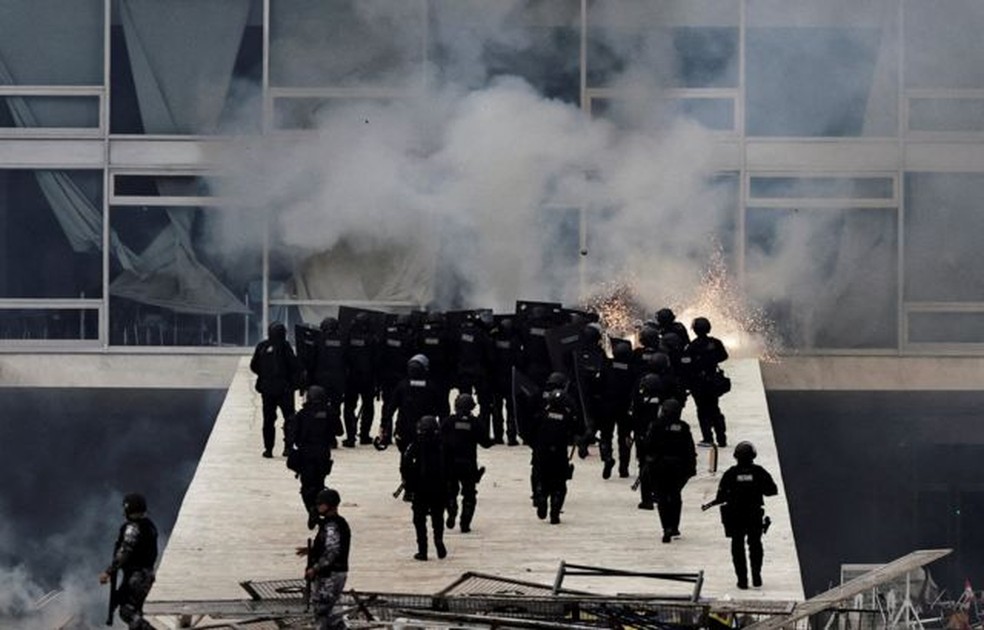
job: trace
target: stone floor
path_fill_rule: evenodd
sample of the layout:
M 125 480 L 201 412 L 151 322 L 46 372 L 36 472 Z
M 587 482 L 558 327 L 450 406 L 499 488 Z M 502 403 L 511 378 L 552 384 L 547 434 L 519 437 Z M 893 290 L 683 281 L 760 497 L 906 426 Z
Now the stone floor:
M 717 511 L 700 512 L 699 505 L 713 498 L 721 472 L 733 463 L 730 449 L 722 449 L 720 472 L 708 473 L 708 449 L 700 449 L 699 473 L 685 488 L 681 538 L 661 545 L 657 513 L 637 510 L 638 494 L 630 491 L 631 478 L 602 480 L 596 451 L 577 465 L 560 525 L 538 520 L 529 502 L 529 449 L 499 446 L 478 453 L 488 471 L 479 488 L 479 505 L 471 533 L 463 534 L 454 529 L 446 534 L 449 558 L 422 562 L 411 559 L 415 549 L 409 505 L 391 497 L 399 482 L 396 448 L 380 453 L 369 447 L 337 450 L 329 485 L 339 490 L 342 498 L 341 513 L 349 520 L 354 534 L 348 588 L 432 594 L 469 570 L 552 584 L 561 559 L 571 563 L 641 571 L 704 571 L 703 596 L 803 600 L 799 564 L 758 362 L 748 359 L 725 364 L 735 386 L 722 400 L 732 444 L 745 439 L 754 441 L 759 453 L 758 462 L 771 471 L 780 487 L 780 496 L 767 499 L 766 510 L 774 522 L 765 540 L 764 587 L 738 593 L 730 562 L 729 541 L 724 537 Z M 303 574 L 303 560 L 293 553 L 309 536 L 297 483 L 280 458 L 262 459 L 260 398 L 253 390 L 246 358 L 238 367 L 162 557 L 150 601 L 244 599 L 240 581 L 297 578 Z M 642 578 L 568 578 L 564 586 L 604 593 L 680 593 L 681 587 Z M 692 403 L 684 410 L 684 418 L 698 431 Z

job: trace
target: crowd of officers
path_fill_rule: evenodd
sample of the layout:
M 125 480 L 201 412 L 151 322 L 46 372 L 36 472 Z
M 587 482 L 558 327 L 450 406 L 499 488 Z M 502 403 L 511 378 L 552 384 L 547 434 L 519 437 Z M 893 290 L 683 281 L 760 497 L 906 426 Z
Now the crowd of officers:
M 461 533 L 469 532 L 476 508 L 477 486 L 485 469 L 478 467 L 476 448 L 523 443 L 531 448 L 531 498 L 538 517 L 559 524 L 575 455 L 586 458 L 590 445 L 597 445 L 603 478 L 628 477 L 633 453 L 638 465 L 639 509 L 658 510 L 664 544 L 680 535 L 681 492 L 688 479 L 696 474 L 697 453 L 689 425 L 680 418 L 682 410 L 692 396 L 699 424 L 701 447 L 727 446 L 726 423 L 718 403 L 731 384 L 719 366 L 729 357 L 723 343 L 710 335 L 711 324 L 704 316 L 693 320 L 690 332 L 667 307 L 639 326 L 635 345 L 627 339 L 604 339 L 595 315 L 547 303 L 521 302 L 513 315 L 495 315 L 485 310 L 391 315 L 342 307 L 338 318 L 326 317 L 317 329 L 300 326 L 294 331 L 298 351 L 295 356 L 283 324 L 271 323 L 267 338 L 256 347 L 251 363 L 262 399 L 264 457 L 273 457 L 278 408 L 284 419 L 284 456 L 301 481 L 301 492 L 311 529 L 318 524 L 318 496 L 332 467 L 332 448 L 372 445 L 381 451 L 393 444 L 400 450 L 401 493 L 412 506 L 418 560 L 428 560 L 428 516 L 437 558 L 445 558 L 444 529 L 459 526 Z M 761 584 L 761 543 L 754 530 L 755 510 L 734 507 L 746 502 L 761 510 L 762 496 L 776 493 L 767 471 L 724 475 L 719 499 L 732 507 L 724 511 L 726 532 L 742 531 L 740 563 L 734 535 L 732 549 L 739 587 L 747 588 L 744 541 L 749 542 L 754 585 Z M 295 413 L 294 391 L 305 392 L 304 405 Z M 383 402 L 377 429 L 373 434 L 376 400 Z M 742 515 L 741 527 L 727 521 L 725 513 Z

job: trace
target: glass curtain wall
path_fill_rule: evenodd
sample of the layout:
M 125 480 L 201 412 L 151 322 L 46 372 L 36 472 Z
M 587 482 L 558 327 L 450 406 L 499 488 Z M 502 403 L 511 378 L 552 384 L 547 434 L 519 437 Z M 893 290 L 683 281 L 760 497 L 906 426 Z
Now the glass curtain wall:
M 341 115 L 356 121 L 378 120 L 436 85 L 476 91 L 517 76 L 541 96 L 608 122 L 622 132 L 685 121 L 712 133 L 717 152 L 707 178 L 721 201 L 704 224 L 710 242 L 717 242 L 736 281 L 774 318 L 789 348 L 807 352 L 979 352 L 984 346 L 984 301 L 973 273 L 984 164 L 979 148 L 984 140 L 984 9 L 975 0 L 829 0 L 525 0 L 508 6 L 450 0 L 173 0 L 14 0 L 0 4 L 0 335 L 5 345 L 44 344 L 108 347 L 249 347 L 260 337 L 264 320 L 314 321 L 344 302 L 403 308 L 463 302 L 439 260 L 455 243 L 435 243 L 436 258 L 422 258 L 407 250 L 342 241 L 318 252 L 296 250 L 289 235 L 241 200 L 231 200 L 208 147 L 312 137 Z M 528 237 L 545 251 L 543 274 L 562 268 L 579 270 L 552 282 L 559 300 L 579 295 L 593 276 L 580 252 L 599 243 L 613 211 L 601 202 L 546 198 Z M 231 215 L 242 230 L 232 238 L 224 231 Z M 695 260 L 708 255 L 703 248 L 690 248 Z

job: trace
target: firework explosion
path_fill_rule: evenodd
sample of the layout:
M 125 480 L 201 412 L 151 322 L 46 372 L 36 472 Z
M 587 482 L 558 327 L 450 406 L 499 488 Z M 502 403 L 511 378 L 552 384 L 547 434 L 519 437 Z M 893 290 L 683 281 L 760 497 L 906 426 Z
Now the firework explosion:
M 667 300 L 678 315 L 677 320 L 688 326 L 695 317 L 704 316 L 712 322 L 713 335 L 721 340 L 734 356 L 755 356 L 764 361 L 775 361 L 780 353 L 773 322 L 759 309 L 749 306 L 736 289 L 727 271 L 722 248 L 716 246 L 695 293 L 685 299 Z M 635 284 L 631 278 L 623 278 L 602 285 L 596 294 L 581 305 L 584 309 L 598 314 L 602 328 L 607 336 L 630 339 L 635 346 L 638 331 L 647 315 L 646 307 L 633 288 Z
M 696 317 L 705 317 L 713 324 L 712 335 L 720 339 L 733 355 L 756 356 L 761 360 L 771 362 L 777 360 L 779 349 L 774 324 L 761 309 L 749 306 L 736 289 L 727 269 L 721 247 L 716 247 L 706 268 L 702 274 L 700 283 L 694 295 L 679 305 L 678 320 L 687 325 Z

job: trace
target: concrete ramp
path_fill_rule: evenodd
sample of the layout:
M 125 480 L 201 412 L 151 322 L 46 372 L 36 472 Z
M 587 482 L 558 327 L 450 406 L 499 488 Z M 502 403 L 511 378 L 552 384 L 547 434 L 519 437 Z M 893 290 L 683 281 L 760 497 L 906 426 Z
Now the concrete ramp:
M 638 493 L 629 491 L 633 478 L 603 480 L 596 450 L 577 464 L 560 525 L 538 520 L 529 500 L 529 448 L 498 446 L 479 452 L 479 460 L 488 470 L 479 488 L 479 504 L 471 533 L 450 530 L 445 537 L 449 558 L 424 562 L 412 560 L 415 547 L 409 504 L 391 497 L 399 482 L 397 449 L 378 452 L 370 446 L 336 450 L 334 470 L 327 482 L 342 494 L 341 513 L 351 522 L 353 536 L 348 587 L 360 590 L 434 594 L 469 570 L 552 585 L 560 562 L 647 572 L 704 572 L 703 596 L 717 598 L 728 594 L 738 599 L 803 600 L 799 565 L 758 361 L 741 359 L 724 364 L 733 381 L 733 390 L 721 400 L 732 445 L 743 439 L 754 441 L 759 453 L 758 462 L 771 471 L 780 487 L 780 497 L 767 499 L 766 511 L 774 522 L 765 539 L 764 587 L 745 591 L 736 590 L 729 549 L 716 509 L 701 513 L 699 505 L 713 499 L 721 473 L 733 463 L 731 448 L 721 449 L 719 473 L 708 472 L 709 449 L 699 449 L 699 472 L 686 486 L 680 538 L 662 545 L 657 512 L 637 510 Z M 294 556 L 295 547 L 304 545 L 309 534 L 297 481 L 286 468 L 284 458 L 262 459 L 260 402 L 245 358 L 238 367 L 162 557 L 150 601 L 245 599 L 240 581 L 299 578 L 303 572 L 303 559 Z M 566 578 L 563 587 L 607 594 L 676 594 L 671 586 L 642 578 Z M 699 437 L 693 404 L 689 403 L 683 414 Z

